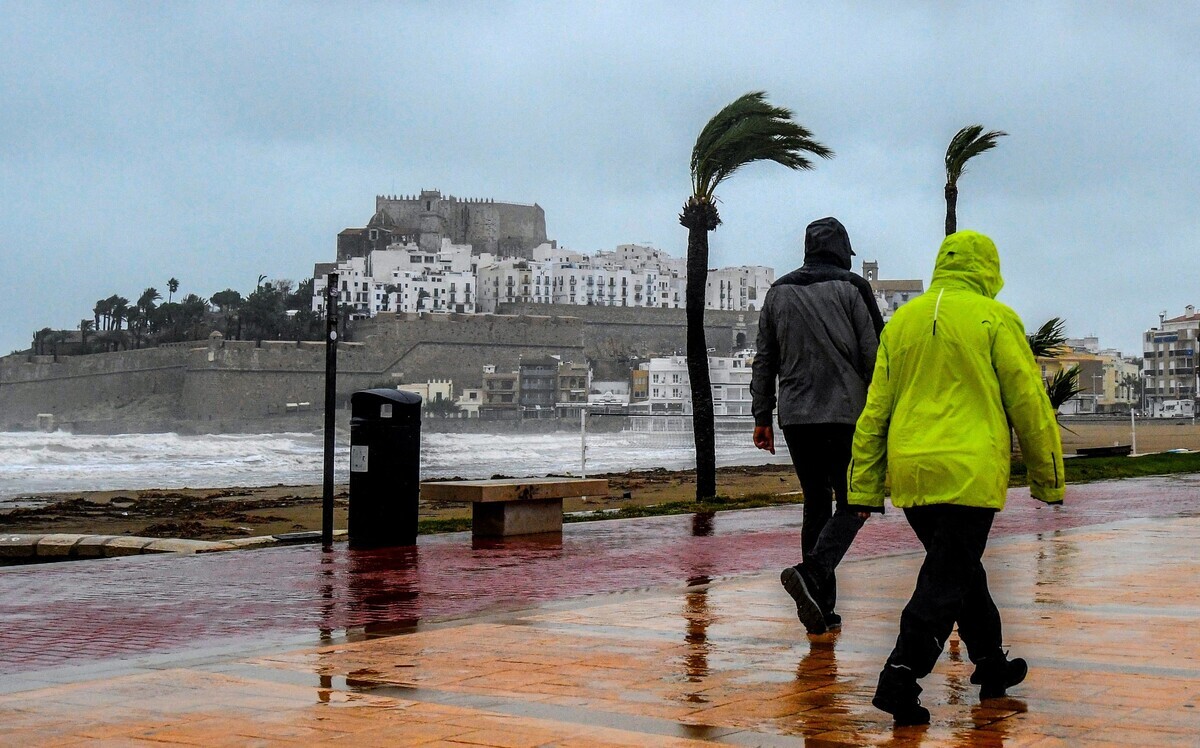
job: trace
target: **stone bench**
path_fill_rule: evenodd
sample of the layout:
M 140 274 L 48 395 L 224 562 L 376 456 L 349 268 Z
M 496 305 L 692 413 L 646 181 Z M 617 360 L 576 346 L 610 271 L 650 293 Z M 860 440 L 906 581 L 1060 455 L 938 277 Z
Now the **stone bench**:
M 601 479 L 563 478 L 530 478 L 522 479 L 467 480 L 427 482 L 421 483 L 421 498 L 433 501 L 471 502 L 472 506 L 472 532 L 475 537 L 497 537 L 562 531 L 564 497 L 608 496 L 608 481 Z

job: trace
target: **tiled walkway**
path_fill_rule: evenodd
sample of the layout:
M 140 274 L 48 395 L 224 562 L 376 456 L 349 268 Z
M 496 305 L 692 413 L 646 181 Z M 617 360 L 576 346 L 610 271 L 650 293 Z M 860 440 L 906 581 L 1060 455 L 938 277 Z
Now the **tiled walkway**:
M 802 508 L 794 507 L 723 513 L 707 518 L 690 515 L 568 525 L 561 539 L 472 544 L 468 534 L 423 536 L 417 551 L 350 552 L 341 544 L 330 554 L 310 546 L 181 557 L 137 557 L 3 569 L 0 578 L 0 674 L 24 673 L 62 666 L 217 648 L 271 646 L 361 630 L 383 630 L 502 609 L 518 609 L 544 602 L 643 587 L 682 585 L 696 578 L 749 573 L 796 563 Z M 1069 528 L 1131 518 L 1173 515 L 1200 508 L 1200 475 L 1071 486 L 1064 508 L 1049 508 L 1029 498 L 1027 489 L 1014 489 L 993 530 L 993 537 Z M 920 547 L 898 511 L 869 520 L 850 552 L 850 559 L 877 556 Z
M 1191 477 L 1080 486 L 1066 510 L 1050 510 L 1016 498 L 1000 519 L 985 561 L 1013 653 L 1031 660 L 1031 677 L 1008 698 L 980 705 L 957 641 L 924 685 L 934 721 L 931 727 L 896 729 L 868 704 L 875 676 L 895 636 L 898 613 L 911 589 L 919 557 L 893 554 L 913 546 L 898 514 L 870 521 L 840 579 L 840 610 L 848 622 L 840 634 L 806 638 L 778 581 L 777 567 L 791 559 L 799 512 L 794 509 L 718 514 L 711 528 L 675 517 L 571 527 L 560 545 L 470 550 L 463 536 L 422 544 L 417 562 L 379 554 L 367 565 L 341 551 L 322 565 L 319 551 L 296 549 L 180 559 L 161 569 L 141 559 L 0 572 L 0 610 L 5 616 L 5 659 L 11 671 L 0 699 L 0 744 L 149 744 L 246 745 L 260 742 L 339 743 L 358 745 L 688 745 L 703 741 L 744 745 L 1195 745 L 1200 728 L 1200 600 L 1195 593 L 1200 535 L 1200 478 Z M 36 669 L 38 642 L 53 641 L 56 629 L 83 654 L 66 667 Z M 88 644 L 86 632 L 115 632 L 124 624 L 134 647 L 109 634 L 108 651 L 129 659 L 116 661 Z M 372 628 L 398 625 L 416 626 L 404 635 L 374 638 Z M 57 621 L 41 610 L 74 611 L 85 618 Z M 46 592 L 53 596 L 41 609 L 30 602 Z M 70 587 L 87 603 L 71 609 Z M 102 604 L 106 589 L 120 601 Z

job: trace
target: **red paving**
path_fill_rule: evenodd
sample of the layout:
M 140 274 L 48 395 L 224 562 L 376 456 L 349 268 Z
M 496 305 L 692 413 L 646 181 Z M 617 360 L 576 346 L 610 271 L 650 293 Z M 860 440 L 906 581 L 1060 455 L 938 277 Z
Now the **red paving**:
M 407 625 L 594 594 L 689 583 L 704 578 L 756 572 L 797 562 L 801 510 L 800 506 L 720 513 L 710 518 L 687 515 L 567 525 L 560 539 L 475 543 L 464 533 L 421 537 L 417 549 L 350 552 L 343 544 L 330 553 L 306 546 L 194 556 L 148 556 L 3 569 L 0 576 L 0 673 L 24 673 L 54 667 L 230 646 L 254 646 L 288 638 Z M 1064 508 L 1048 508 L 1028 498 L 1028 489 L 1014 489 L 992 532 L 993 537 L 1046 532 L 1136 518 L 1176 516 L 1200 510 L 1200 475 L 1097 483 L 1071 487 Z M 900 513 L 891 510 L 884 518 L 871 518 L 859 536 L 848 558 L 876 557 L 920 548 Z

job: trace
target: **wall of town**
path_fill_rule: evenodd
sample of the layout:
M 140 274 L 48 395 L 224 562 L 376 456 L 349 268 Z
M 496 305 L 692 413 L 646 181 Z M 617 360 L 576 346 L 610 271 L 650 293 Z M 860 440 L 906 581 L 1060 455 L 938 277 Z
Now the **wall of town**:
M 176 419 L 193 422 L 192 428 L 230 429 L 261 419 L 279 419 L 320 407 L 324 400 L 324 342 L 234 341 L 217 339 L 192 346 L 137 350 L 61 358 L 56 364 L 49 356 L 11 356 L 0 359 L 0 428 L 31 428 L 40 413 L 52 413 L 58 423 L 127 422 L 135 429 Z M 596 360 L 598 375 L 628 377 L 628 371 L 610 375 L 631 357 L 685 349 L 684 310 L 532 305 L 513 305 L 506 315 L 428 314 L 382 315 L 355 323 L 354 342 L 339 347 L 338 396 L 344 403 L 353 391 L 370 387 L 451 378 L 457 389 L 482 386 L 483 365 L 492 363 L 501 371 L 516 369 L 521 359 L 556 355 L 570 361 Z M 757 314 L 708 311 L 706 317 L 709 345 L 722 357 L 743 344 L 753 344 Z
M 13 355 L 0 358 L 0 428 L 9 430 L 29 427 L 36 423 L 38 413 L 51 413 L 56 424 L 71 420 L 81 413 L 88 413 L 97 418 L 113 418 L 125 413 L 137 413 L 139 417 L 169 417 L 175 414 L 175 405 L 185 377 L 186 348 L 135 350 L 79 356 L 60 356 L 57 362 L 50 356 Z
M 498 313 L 513 315 L 538 313 L 576 317 L 583 322 L 583 342 L 585 353 L 592 359 L 643 357 L 686 351 L 686 310 L 630 307 L 557 305 L 525 303 L 504 303 L 499 305 Z M 758 313 L 705 310 L 705 325 L 707 342 L 717 356 L 729 356 L 733 351 L 746 347 L 753 347 L 757 333 Z

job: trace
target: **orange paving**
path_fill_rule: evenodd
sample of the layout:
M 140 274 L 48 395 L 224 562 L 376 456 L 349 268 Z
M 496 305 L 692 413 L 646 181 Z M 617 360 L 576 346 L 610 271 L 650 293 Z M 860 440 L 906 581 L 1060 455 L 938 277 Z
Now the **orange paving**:
M 0 743 L 7 745 L 237 745 L 295 744 L 496 746 L 883 745 L 953 745 L 958 746 L 1197 745 L 1200 741 L 1200 599 L 1196 595 L 1200 517 L 1134 521 L 993 542 L 985 560 L 1012 654 L 1030 660 L 1030 678 L 1007 697 L 980 704 L 957 638 L 923 685 L 933 720 L 929 727 L 892 728 L 889 717 L 869 707 L 874 679 L 894 640 L 899 614 L 915 579 L 919 556 L 884 557 L 844 565 L 838 585 L 845 630 L 811 639 L 804 634 L 774 569 L 685 588 L 641 590 L 581 599 L 517 613 L 458 620 L 388 637 L 333 641 L 322 648 L 168 661 L 110 672 L 94 667 L 70 682 L 0 695 Z

